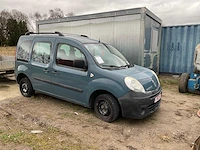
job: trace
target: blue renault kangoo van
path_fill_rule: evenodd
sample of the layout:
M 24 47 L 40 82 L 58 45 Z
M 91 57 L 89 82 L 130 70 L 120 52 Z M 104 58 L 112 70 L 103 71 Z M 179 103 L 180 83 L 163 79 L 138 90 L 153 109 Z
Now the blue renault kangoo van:
M 117 119 L 119 115 L 130 118 L 139 119 L 147 117 L 158 109 L 161 101 L 161 87 L 157 75 L 151 70 L 137 65 L 131 64 L 125 58 L 117 49 L 110 45 L 89 38 L 83 35 L 64 35 L 58 32 L 53 33 L 31 33 L 29 32 L 19 38 L 17 46 L 15 69 L 15 74 L 22 96 L 29 97 L 33 95 L 35 91 L 45 94 L 90 108 L 93 108 L 97 117 L 107 122 L 111 122 Z

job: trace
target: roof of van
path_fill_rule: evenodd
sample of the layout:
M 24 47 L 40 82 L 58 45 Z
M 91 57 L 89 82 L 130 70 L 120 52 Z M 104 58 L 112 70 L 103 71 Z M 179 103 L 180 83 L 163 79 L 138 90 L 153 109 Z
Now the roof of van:
M 27 37 L 25 38 L 30 37 L 30 38 L 33 37 L 31 38 L 40 37 L 52 37 L 68 39 L 74 40 L 84 44 L 87 43 L 99 43 L 99 41 L 94 39 L 90 39 L 89 37 L 85 35 L 69 34 L 63 34 L 59 32 L 50 33 L 46 32 L 47 33 L 43 32 L 45 33 L 38 33 L 28 32 L 22 37 Z
M 64 37 L 76 40 L 82 43 L 97 43 L 100 42 L 94 39 L 91 39 L 88 37 L 84 35 L 65 35 Z

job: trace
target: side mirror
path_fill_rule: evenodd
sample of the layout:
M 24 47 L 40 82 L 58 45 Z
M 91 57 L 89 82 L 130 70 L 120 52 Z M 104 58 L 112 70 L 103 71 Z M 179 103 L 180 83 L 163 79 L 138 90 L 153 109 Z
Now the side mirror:
M 84 60 L 82 60 L 76 59 L 78 60 L 75 59 L 73 63 L 73 66 L 79 68 L 87 70 L 87 66 Z

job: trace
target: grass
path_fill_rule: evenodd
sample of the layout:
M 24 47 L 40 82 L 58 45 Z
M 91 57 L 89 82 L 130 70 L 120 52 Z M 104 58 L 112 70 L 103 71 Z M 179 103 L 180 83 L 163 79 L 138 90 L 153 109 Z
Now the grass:
M 84 148 L 89 149 L 91 149 L 91 147 L 84 144 L 80 142 L 81 143 L 75 143 L 74 144 L 73 139 L 76 140 L 76 138 L 66 133 L 59 130 L 59 129 L 52 126 L 45 128 L 43 132 L 44 133 L 36 134 L 31 134 L 30 132 L 26 131 L 19 131 L 12 129 L 12 131 L 5 131 L 1 130 L 0 133 L 0 140 L 4 145 L 12 143 L 15 145 L 19 145 L 17 144 L 28 146 L 32 148 L 34 150 L 53 150 L 57 149 L 64 150 L 80 150 Z M 62 139 L 56 138 L 60 136 L 61 134 L 64 138 Z
M 173 88 L 171 87 L 175 88 L 178 87 L 179 82 L 180 78 L 178 77 L 174 77 L 171 75 L 172 76 L 166 75 L 159 75 L 159 79 L 162 87 L 165 88 Z
M 2 132 L 0 138 L 3 143 L 13 142 L 16 143 L 22 143 L 20 142 L 24 134 L 22 133 L 24 132 L 19 132 L 10 134 L 6 133 L 4 135 L 4 132 Z

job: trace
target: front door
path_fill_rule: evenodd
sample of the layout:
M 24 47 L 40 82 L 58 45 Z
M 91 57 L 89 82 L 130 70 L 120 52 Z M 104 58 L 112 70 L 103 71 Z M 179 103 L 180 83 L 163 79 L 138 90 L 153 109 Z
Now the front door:
M 74 45 L 74 43 L 72 42 L 66 42 L 66 40 L 58 39 L 56 43 L 56 50 L 54 54 L 55 56 L 53 61 L 54 61 L 52 69 L 52 83 L 54 86 L 54 93 L 59 97 L 63 99 L 66 99 L 73 102 L 83 105 L 85 104 L 86 90 L 85 90 L 88 83 L 89 78 L 88 76 L 88 72 L 85 68 L 81 68 L 75 65 L 74 61 L 77 60 L 84 60 L 86 63 L 86 58 L 84 54 L 80 49 L 81 49 L 78 45 Z

